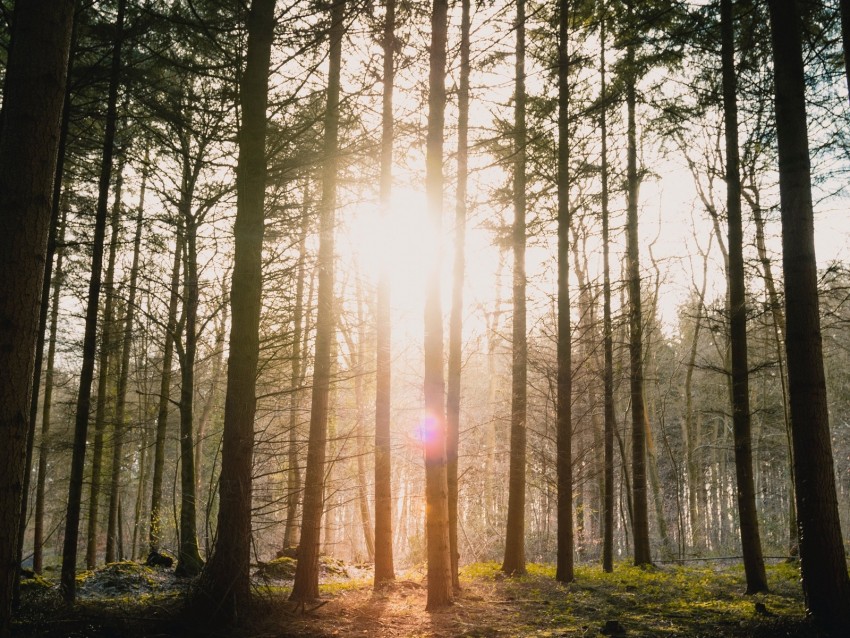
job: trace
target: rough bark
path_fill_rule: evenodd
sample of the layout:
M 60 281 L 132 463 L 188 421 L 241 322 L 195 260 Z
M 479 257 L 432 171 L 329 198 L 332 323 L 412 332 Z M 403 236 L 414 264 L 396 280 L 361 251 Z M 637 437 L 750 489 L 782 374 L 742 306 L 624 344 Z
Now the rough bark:
M 177 310 L 179 299 L 179 286 L 183 246 L 182 227 L 178 225 L 171 275 L 169 304 L 164 337 L 162 366 L 159 391 L 153 466 L 149 534 L 149 552 L 159 552 L 162 538 L 162 483 L 164 468 L 165 448 L 170 400 L 172 367 L 175 335 L 177 323 Z
M 0 126 L 0 220 L 0 291 L 0 366 L 0 446 L 7 458 L 0 466 L 0 511 L 7 513 L 0 528 L 0 637 L 8 634 L 13 584 L 18 575 L 19 521 L 32 389 L 35 350 L 51 212 L 51 196 L 55 172 L 74 2 L 58 0 L 50 3 L 22 2 L 16 3 L 14 29 L 5 76 L 2 122 Z
M 302 361 L 304 354 L 301 346 L 304 318 L 304 292 L 306 261 L 306 242 L 310 224 L 310 212 L 309 179 L 305 179 L 304 196 L 299 243 L 298 269 L 296 279 L 295 304 L 293 311 L 292 364 L 290 382 L 291 387 L 289 415 L 287 490 L 287 505 L 283 544 L 284 549 L 295 546 L 297 509 L 301 493 L 301 475 L 298 456 L 298 440 L 297 436 L 298 418 L 305 366 Z
M 600 102 L 602 106 L 600 111 L 601 175 L 601 201 L 603 257 L 603 333 L 604 367 L 603 373 L 604 409 L 604 474 L 602 562 L 604 572 L 613 572 L 614 485 L 614 434 L 616 427 L 614 396 L 613 355 L 613 336 L 611 312 L 611 287 L 609 258 L 610 250 L 609 173 L 607 146 L 607 94 L 605 53 L 606 47 L 606 18 L 603 12 L 600 24 Z M 605 11 L 604 2 L 600 2 L 601 12 Z
M 525 503 L 527 384 L 526 285 L 526 104 L 525 81 L 525 0 L 516 0 L 516 61 L 515 66 L 513 164 L 513 196 L 514 222 L 512 230 L 513 268 L 512 365 L 510 452 L 507 523 L 504 559 L 501 568 L 504 573 L 511 575 L 525 574 Z
M 327 441 L 328 409 L 332 361 L 331 356 L 332 344 L 335 340 L 334 301 L 334 230 L 337 184 L 339 108 L 342 39 L 345 31 L 345 0 L 335 0 L 330 7 L 331 16 L 329 66 L 324 125 L 322 191 L 319 211 L 320 221 L 320 241 L 317 261 L 318 279 L 315 355 L 303 509 L 298 562 L 290 600 L 304 602 L 318 599 L 318 559 L 320 542 Z
M 625 86 L 627 109 L 627 220 L 626 225 L 629 332 L 629 356 L 632 433 L 632 494 L 634 537 L 634 564 L 640 566 L 651 564 L 649 535 L 646 461 L 646 445 L 643 359 L 641 293 L 638 222 L 638 198 L 640 179 L 637 166 L 636 129 L 636 68 L 634 44 L 630 41 L 626 52 L 627 77 Z M 632 16 L 632 3 L 628 2 L 628 15 Z
M 44 371 L 44 388 L 37 476 L 35 493 L 33 555 L 33 570 L 37 573 L 41 573 L 43 568 L 44 516 L 45 495 L 47 464 L 51 448 L 50 431 L 51 427 L 55 364 L 60 294 L 64 276 L 64 241 L 67 218 L 67 208 L 62 206 L 61 220 L 56 239 L 56 264 L 51 283 L 52 287 L 50 306 L 50 315 L 49 334 L 46 363 Z
M 235 251 L 231 290 L 231 324 L 219 491 L 218 536 L 211 556 L 202 573 L 193 602 L 196 610 L 204 612 L 206 621 L 236 621 L 246 614 L 250 603 L 250 578 L 252 468 L 256 403 L 256 381 L 259 353 L 259 325 L 262 291 L 262 253 L 265 211 L 267 110 L 271 51 L 275 28 L 274 0 L 253 0 L 248 13 L 246 64 L 241 80 L 239 97 L 242 117 L 238 138 L 239 154 L 236 171 L 237 209 L 234 230 Z
M 392 534 L 391 447 L 390 425 L 391 393 L 391 333 L 390 304 L 391 294 L 389 264 L 382 263 L 380 269 L 377 294 L 375 436 L 375 560 L 374 587 L 378 587 L 395 579 Z M 387 0 L 383 38 L 383 75 L 380 204 L 382 217 L 385 222 L 390 212 L 392 186 L 392 170 L 394 138 L 393 97 L 395 67 L 394 63 L 396 7 L 396 0 Z
M 75 576 L 84 467 L 97 334 L 97 319 L 101 286 L 104 245 L 108 207 L 108 197 L 111 178 L 117 115 L 117 101 L 120 77 L 124 19 L 126 0 L 119 0 L 115 26 L 115 38 L 112 54 L 104 137 L 92 249 L 92 259 L 85 322 L 82 365 L 76 405 L 75 423 L 66 520 L 60 588 L 64 599 L 71 604 L 75 598 Z
M 129 291 L 124 322 L 119 379 L 117 388 L 113 444 L 113 450 L 107 544 L 107 563 L 116 559 L 114 548 L 121 545 L 121 531 L 118 514 L 118 503 L 120 502 L 121 468 L 123 461 L 123 440 L 124 436 L 126 399 L 129 375 L 130 357 L 133 340 L 133 326 L 135 318 L 135 311 L 139 263 L 147 173 L 147 168 L 143 173 L 134 236 L 132 265 L 130 270 Z M 118 559 L 124 559 L 123 553 L 119 552 Z
M 749 374 L 747 358 L 746 301 L 741 203 L 741 186 L 739 164 L 737 100 L 737 81 L 734 58 L 734 29 L 732 0 L 720 0 L 722 79 L 726 152 L 726 170 L 729 266 L 728 271 L 728 294 L 730 313 L 730 329 L 733 424 L 738 507 L 743 559 L 747 583 L 746 593 L 751 594 L 767 591 L 768 587 L 761 544 L 752 465 L 751 421 L 749 399 Z
M 188 187 L 181 195 L 181 212 L 184 225 L 183 302 L 183 342 L 179 354 L 181 385 L 179 406 L 180 416 L 180 502 L 179 543 L 176 574 L 187 576 L 194 576 L 200 573 L 203 563 L 199 553 L 197 537 L 196 492 L 194 453 L 194 438 L 195 368 L 197 352 L 197 319 L 199 303 L 199 290 L 197 252 L 197 234 L 198 218 L 190 212 L 193 187 Z M 188 162 L 184 159 L 184 184 L 193 182 L 188 179 Z
M 807 129 L 802 42 L 802 25 L 796 0 L 769 0 L 772 34 L 782 228 L 783 264 L 786 298 L 786 345 L 793 444 L 802 577 L 807 610 L 815 619 L 839 632 L 850 632 L 850 587 L 839 521 L 830 435 L 819 313 L 810 166 Z
M 455 234 L 451 306 L 449 324 L 449 348 L 447 376 L 447 480 L 449 504 L 449 535 L 453 588 L 459 590 L 458 498 L 459 494 L 458 467 L 461 392 L 463 295 L 465 271 L 465 243 L 467 208 L 469 92 L 470 72 L 470 0 L 461 0 L 461 29 L 459 83 L 458 87 L 457 158 L 457 180 L 455 198 Z
M 111 233 L 107 262 L 102 289 L 104 300 L 103 318 L 101 324 L 100 349 L 98 353 L 98 374 L 94 421 L 95 435 L 92 450 L 90 497 L 88 507 L 86 558 L 87 569 L 93 569 L 97 563 L 98 529 L 100 521 L 100 500 L 102 476 L 104 440 L 106 429 L 110 364 L 114 364 L 114 276 L 118 247 L 118 238 L 120 231 L 120 213 L 124 163 L 122 154 L 119 162 L 114 190 L 114 199 L 110 219 Z
M 558 210 L 557 215 L 558 237 L 558 290 L 557 309 L 558 315 L 557 370 L 557 480 L 558 487 L 557 516 L 558 522 L 556 580 L 567 583 L 574 580 L 573 486 L 572 477 L 572 370 L 569 283 L 569 237 L 571 214 L 569 203 L 569 52 L 568 48 L 569 14 L 569 0 L 559 0 L 558 87 Z
M 440 285 L 440 248 L 434 245 L 438 257 L 434 259 L 427 276 L 424 316 L 424 380 L 425 420 L 422 433 L 425 452 L 425 486 L 427 563 L 427 610 L 435 610 L 453 604 L 453 593 L 448 524 L 448 492 L 447 479 L 445 389 L 443 373 L 443 332 Z M 434 0 L 432 5 L 429 76 L 428 121 L 426 148 L 426 172 L 425 183 L 429 217 L 436 242 L 441 236 L 443 206 L 443 150 L 446 95 L 445 88 L 447 28 L 447 0 Z

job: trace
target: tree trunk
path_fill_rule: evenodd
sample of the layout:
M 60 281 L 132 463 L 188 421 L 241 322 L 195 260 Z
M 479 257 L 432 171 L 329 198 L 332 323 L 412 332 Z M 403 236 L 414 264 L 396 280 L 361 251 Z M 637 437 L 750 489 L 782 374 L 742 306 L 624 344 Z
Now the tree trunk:
M 781 207 L 783 236 L 783 266 L 786 296 L 786 346 L 795 471 L 802 579 L 807 611 L 818 621 L 839 631 L 850 632 L 850 587 L 839 521 L 830 435 L 819 316 L 810 169 L 805 100 L 805 83 L 801 37 L 802 25 L 796 0 L 771 0 L 769 4 L 772 32 Z
M 306 261 L 306 243 L 310 222 L 310 198 L 309 194 L 310 180 L 306 177 L 304 187 L 304 196 L 299 243 L 299 255 L 297 268 L 295 302 L 293 313 L 292 359 L 289 430 L 287 486 L 287 509 L 283 545 L 284 549 L 295 546 L 297 508 L 301 492 L 301 475 L 299 465 L 297 440 L 298 418 L 305 366 L 301 360 L 305 355 L 301 345 L 304 317 L 304 292 Z
M 162 481 L 164 469 L 165 446 L 170 399 L 172 367 L 175 335 L 177 323 L 177 308 L 179 300 L 179 285 L 184 241 L 183 240 L 182 226 L 178 225 L 176 236 L 170 286 L 170 294 L 164 339 L 162 366 L 161 372 L 154 453 L 149 533 L 149 552 L 159 552 L 162 539 Z
M 440 285 L 440 247 L 434 244 L 436 256 L 427 274 L 424 319 L 424 380 L 425 420 L 422 431 L 425 457 L 425 485 L 427 565 L 427 610 L 436 610 L 453 603 L 453 592 L 448 524 L 448 492 L 447 479 L 445 390 L 443 372 L 443 330 Z M 431 227 L 434 232 L 435 243 L 441 240 L 443 201 L 443 150 L 446 95 L 445 88 L 447 29 L 447 0 L 434 0 L 432 5 L 431 26 L 428 118 L 425 185 Z
M 52 279 L 52 296 L 50 304 L 50 325 L 46 364 L 44 372 L 44 390 L 39 453 L 34 512 L 33 571 L 40 574 L 43 568 L 44 520 L 45 490 L 48 458 L 51 448 L 50 431 L 51 427 L 55 364 L 60 294 L 64 276 L 64 242 L 67 219 L 67 202 L 63 202 L 61 214 L 61 220 L 56 241 L 56 264 Z
M 112 562 L 116 559 L 115 552 L 116 545 L 120 545 L 122 537 L 118 513 L 118 505 L 120 501 L 121 475 L 121 467 L 123 460 L 123 442 L 125 425 L 124 420 L 131 350 L 133 341 L 133 333 L 142 227 L 144 216 L 144 203 L 147 175 L 147 168 L 144 168 L 142 176 L 139 204 L 135 228 L 133 256 L 130 274 L 129 289 L 123 333 L 122 354 L 116 401 L 114 429 L 111 486 L 106 549 L 107 562 Z M 124 557 L 120 551 L 117 558 L 123 561 Z
M 514 261 L 513 276 L 512 365 L 510 456 L 507 525 L 504 558 L 501 570 L 508 575 L 525 574 L 525 485 L 526 463 L 527 362 L 526 307 L 526 174 L 526 105 L 525 82 L 525 0 L 517 0 L 515 87 L 514 99 L 513 180 L 513 197 L 514 219 L 512 239 Z
M 392 535 L 391 442 L 390 428 L 391 420 L 391 367 L 392 361 L 390 304 L 391 294 L 389 264 L 381 263 L 377 292 L 376 345 L 375 456 L 375 556 L 374 587 L 379 587 L 395 578 Z M 380 204 L 383 221 L 388 222 L 391 203 L 394 136 L 393 102 L 394 80 L 395 16 L 396 0 L 387 0 L 383 39 L 383 88 L 380 193 Z
M 198 218 L 191 213 L 192 188 L 181 194 L 181 212 L 185 232 L 183 298 L 183 345 L 179 358 L 181 373 L 181 386 L 179 406 L 180 414 L 180 484 L 181 491 L 179 535 L 179 544 L 176 574 L 183 576 L 194 576 L 201 572 L 203 562 L 199 553 L 197 537 L 196 492 L 194 453 L 194 405 L 195 385 L 194 380 L 197 349 L 197 318 L 199 302 L 199 291 L 197 253 L 197 234 Z M 186 182 L 188 162 L 184 162 L 184 185 Z
M 614 434 L 616 427 L 613 368 L 613 336 L 611 312 L 611 289 L 609 255 L 610 251 L 610 225 L 607 140 L 607 95 L 605 49 L 607 20 L 604 14 L 606 3 L 600 2 L 601 17 L 600 30 L 600 95 L 601 180 L 602 239 L 603 247 L 603 337 L 604 359 L 603 384 L 604 388 L 604 470 L 603 539 L 602 560 L 603 570 L 609 573 L 613 571 L 614 486 Z
M 627 248 L 630 385 L 632 428 L 632 482 L 634 518 L 634 564 L 640 566 L 651 564 L 651 555 L 649 539 L 646 458 L 646 445 L 642 329 L 641 292 L 638 223 L 638 197 L 640 181 L 637 165 L 636 130 L 635 116 L 636 106 L 636 68 L 634 44 L 630 41 L 626 54 L 627 76 L 625 89 L 628 114 L 627 131 Z M 628 2 L 629 21 L 632 15 L 632 3 Z
M 247 20 L 246 64 L 240 87 L 241 124 L 238 137 L 239 154 L 236 172 L 237 210 L 234 232 L 235 248 L 231 292 L 231 324 L 219 492 L 218 535 L 212 554 L 202 574 L 194 602 L 197 610 L 206 612 L 206 619 L 212 621 L 235 621 L 247 613 L 250 600 L 250 579 L 252 465 L 256 403 L 256 381 L 259 353 L 259 325 L 262 291 L 262 253 L 265 211 L 267 109 L 271 50 L 275 28 L 274 0 L 252 0 Z
M 746 303 L 739 165 L 737 100 L 737 81 L 734 57 L 734 29 L 732 0 L 720 0 L 722 75 L 726 153 L 726 169 L 729 265 L 728 272 L 728 293 L 730 312 L 730 327 L 733 424 L 738 507 L 742 548 L 748 594 L 766 592 L 768 588 L 760 537 L 752 463 L 751 419 L 749 401 L 749 374 L 747 356 Z
M 558 522 L 556 580 L 566 583 L 574 581 L 573 495 L 572 472 L 572 374 L 569 285 L 569 235 L 571 216 L 569 205 L 569 62 L 568 38 L 569 26 L 569 0 L 559 0 L 558 87 L 558 246 L 558 288 L 557 387 L 557 475 L 558 493 L 557 516 Z
M 470 22 L 471 0 L 461 0 L 461 28 L 457 134 L 458 138 L 457 157 L 457 175 L 455 213 L 455 236 L 451 312 L 449 323 L 449 354 L 447 376 L 447 479 L 449 506 L 449 536 L 453 587 L 456 591 L 460 589 L 459 573 L 458 512 L 458 464 L 461 396 L 463 291 L 465 271 L 465 242 L 467 207 L 469 95 L 470 69 Z
M 15 13 L 14 30 L 5 77 L 2 121 L 0 125 L 0 211 L 0 290 L 4 291 L 0 304 L 0 444 L 7 458 L 0 466 L 0 511 L 7 513 L 0 528 L 0 636 L 8 636 L 13 584 L 18 575 L 19 527 L 26 453 L 35 351 L 51 213 L 51 195 L 56 166 L 61 114 L 70 45 L 74 3 L 66 0 L 49 3 L 17 3 Z
M 291 600 L 304 602 L 318 599 L 318 565 L 325 471 L 332 344 L 335 338 L 334 303 L 334 233 L 337 182 L 337 166 L 341 56 L 342 39 L 345 31 L 344 19 L 346 0 L 335 0 L 330 7 L 331 18 L 330 37 L 329 68 L 324 126 L 324 152 L 320 212 L 320 240 L 317 267 L 319 277 L 317 297 L 316 339 L 311 410 L 299 554 Z
M 97 324 L 108 202 L 108 196 L 111 177 L 117 114 L 117 101 L 120 78 L 124 20 L 126 0 L 119 0 L 115 26 L 115 40 L 113 46 L 103 147 L 93 241 L 92 265 L 86 313 L 83 349 L 83 359 L 77 398 L 73 449 L 70 476 L 60 589 L 66 602 L 72 603 L 75 598 L 75 576 L 84 466 L 96 346 Z
M 48 309 L 52 310 L 51 291 L 53 276 L 54 256 L 60 266 L 62 251 L 58 245 L 64 242 L 66 215 L 62 200 L 67 141 L 70 118 L 71 86 L 66 83 L 63 102 L 51 203 L 51 215 L 45 260 L 45 271 L 43 276 L 35 352 L 29 427 L 27 438 L 25 467 L 23 480 L 17 556 L 16 564 L 22 564 L 30 487 L 44 350 L 48 315 Z M 46 469 L 47 451 L 45 442 L 49 434 L 50 405 L 44 403 L 47 421 L 42 416 L 42 426 L 39 459 L 39 471 L 37 482 L 41 481 L 41 513 L 36 509 L 34 516 L 35 520 L 33 560 L 33 570 L 41 574 L 43 562 L 43 519 L 44 473 Z M 65 78 L 71 75 L 76 41 L 76 20 L 74 20 Z M 53 360 L 48 362 L 49 371 L 45 369 L 45 394 L 49 384 L 52 395 L 53 373 Z M 14 580 L 13 606 L 17 607 L 20 602 L 20 577 Z M 50 336 L 55 359 L 55 322 Z M 37 484 L 35 500 L 38 506 L 39 492 Z M 58 290 L 54 284 L 53 288 L 58 296 Z M 44 455 L 44 466 L 40 460 Z

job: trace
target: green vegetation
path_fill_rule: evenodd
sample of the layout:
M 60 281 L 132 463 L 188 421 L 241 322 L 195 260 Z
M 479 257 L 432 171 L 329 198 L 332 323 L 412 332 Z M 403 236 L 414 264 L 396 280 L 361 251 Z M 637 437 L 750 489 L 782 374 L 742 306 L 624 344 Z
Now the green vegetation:
M 245 637 L 275 635 L 320 636 L 419 636 L 437 638 L 464 636 L 468 638 L 524 636 L 547 637 L 622 635 L 630 637 L 685 636 L 766 638 L 776 636 L 816 638 L 822 635 L 805 617 L 798 564 L 782 563 L 769 566 L 767 571 L 771 593 L 745 596 L 745 575 L 740 566 L 702 564 L 697 566 L 664 565 L 643 569 L 621 562 L 609 575 L 596 566 L 578 566 L 575 582 L 564 586 L 555 582 L 553 564 L 529 564 L 525 576 L 506 578 L 495 561 L 467 565 L 461 569 L 462 591 L 454 606 L 440 613 L 425 613 L 422 571 L 409 572 L 389 587 L 375 594 L 368 571 L 351 578 L 325 571 L 321 588 L 322 603 L 300 608 L 289 602 L 290 583 L 258 582 L 255 587 L 255 610 L 250 621 L 234 635 Z M 80 574 L 82 602 L 71 611 L 62 605 L 51 581 L 37 578 L 23 588 L 23 604 L 15 636 L 88 636 L 121 635 L 129 638 L 145 635 L 175 636 L 192 635 L 180 616 L 185 593 L 193 581 L 173 578 L 172 572 L 124 562 Z M 264 574 L 289 573 L 295 560 L 283 557 L 262 566 Z M 102 594 L 109 585 L 110 597 Z M 609 634 L 601 633 L 608 623 Z

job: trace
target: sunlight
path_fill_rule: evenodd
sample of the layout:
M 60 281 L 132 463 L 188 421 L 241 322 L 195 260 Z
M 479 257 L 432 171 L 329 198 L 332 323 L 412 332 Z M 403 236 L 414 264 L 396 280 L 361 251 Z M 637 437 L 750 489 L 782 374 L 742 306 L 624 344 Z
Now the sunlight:
M 394 331 L 397 327 L 403 333 L 422 334 L 422 314 L 426 276 L 437 257 L 435 250 L 437 243 L 433 226 L 429 223 L 424 192 L 408 187 L 399 187 L 394 190 L 388 219 L 382 219 L 379 205 L 363 205 L 354 210 L 350 227 L 340 243 L 350 250 L 352 258 L 357 260 L 362 277 L 376 285 L 381 268 L 386 268 L 389 273 L 391 289 L 391 303 Z

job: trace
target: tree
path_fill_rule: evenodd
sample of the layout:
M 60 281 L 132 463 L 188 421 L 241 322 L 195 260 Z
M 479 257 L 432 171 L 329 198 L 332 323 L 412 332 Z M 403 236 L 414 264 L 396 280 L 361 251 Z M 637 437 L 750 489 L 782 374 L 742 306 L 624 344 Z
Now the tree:
M 74 2 L 58 0 L 50 3 L 20 2 L 16 4 L 14 30 L 5 76 L 2 121 L 0 125 L 0 273 L 0 369 L 0 444 L 9 456 L 0 470 L 0 509 L 6 513 L 0 529 L 0 636 L 8 635 L 12 589 L 18 570 L 19 522 L 25 457 L 39 312 L 51 211 L 51 197 L 57 158 L 61 111 L 65 92 Z
M 275 0 L 252 0 L 247 19 L 247 44 L 245 68 L 241 80 L 239 96 L 242 117 L 238 137 L 239 153 L 236 171 L 237 211 L 234 229 L 235 248 L 231 292 L 231 323 L 219 493 L 218 535 L 210 558 L 203 571 L 193 603 L 198 611 L 206 612 L 208 620 L 234 621 L 242 616 L 250 602 L 250 577 L 252 466 L 256 404 L 256 381 L 259 353 L 259 326 L 262 292 L 262 254 L 265 212 L 267 108 L 271 51 L 275 25 Z
M 818 621 L 839 631 L 850 632 L 850 586 L 838 515 L 822 349 L 814 240 L 814 230 L 802 43 L 802 24 L 797 0 L 769 0 L 772 37 L 782 230 L 783 268 L 785 283 L 786 345 L 801 561 L 802 581 L 807 611 Z
M 390 421 L 391 395 L 391 333 L 390 300 L 391 296 L 389 264 L 383 263 L 380 270 L 377 295 L 375 435 L 375 563 L 374 584 L 376 588 L 394 579 L 392 532 L 391 452 Z M 383 37 L 383 74 L 380 202 L 382 216 L 386 222 L 390 211 L 392 188 L 392 172 L 394 137 L 393 102 L 396 5 L 394 0 L 386 0 Z
M 638 75 L 635 56 L 636 43 L 634 33 L 629 33 L 626 48 L 625 94 L 627 109 L 627 216 L 626 226 L 629 330 L 629 358 L 632 431 L 632 492 L 634 540 L 634 564 L 640 566 L 651 564 L 649 536 L 646 461 L 646 412 L 644 400 L 644 388 L 641 291 L 638 221 L 638 202 L 640 179 L 637 164 L 636 95 Z M 633 25 L 633 2 L 629 0 L 627 4 L 627 24 Z
M 427 564 L 427 610 L 434 610 L 453 604 L 453 593 L 448 524 L 448 494 L 446 460 L 446 435 L 445 390 L 443 372 L 443 333 L 440 291 L 440 259 L 435 258 L 427 273 L 424 318 L 424 380 L 425 420 L 422 433 L 424 442 Z M 429 67 L 428 121 L 426 147 L 426 172 L 425 183 L 429 222 L 434 231 L 435 242 L 440 237 L 443 207 L 443 159 L 447 26 L 447 0 L 435 0 L 432 4 Z
M 510 460 L 507 524 L 504 560 L 501 569 L 508 575 L 525 574 L 525 486 L 526 464 L 527 375 L 528 355 L 526 328 L 526 266 L 525 262 L 526 242 L 526 106 L 525 79 L 525 0 L 517 0 L 515 84 L 514 98 L 513 183 L 513 193 L 514 223 L 512 231 L 512 244 L 514 257 L 513 280 L 512 358 Z
M 70 603 L 74 601 L 76 590 L 75 576 L 84 467 L 97 334 L 97 320 L 101 283 L 109 188 L 111 179 L 117 116 L 117 102 L 120 79 L 122 46 L 124 35 L 124 18 L 127 0 L 119 0 L 112 51 L 106 116 L 93 243 L 93 248 L 85 322 L 83 360 L 76 406 L 73 451 L 70 478 L 60 586 L 64 600 Z
M 558 180 L 557 185 L 558 271 L 557 402 L 557 465 L 558 499 L 557 504 L 558 532 L 556 578 L 560 582 L 570 582 L 574 581 L 573 497 L 572 470 L 572 371 L 569 286 L 569 237 L 571 216 L 569 198 L 569 68 L 570 64 L 568 44 L 570 0 L 559 0 L 558 31 Z
M 458 568 L 459 558 L 458 533 L 458 467 L 461 391 L 463 294 L 465 263 L 465 242 L 467 207 L 469 95 L 470 71 L 470 0 L 461 0 L 461 12 L 460 73 L 458 89 L 458 119 L 457 174 L 455 220 L 455 236 L 451 311 L 449 323 L 449 353 L 447 377 L 447 477 L 449 516 L 449 536 L 453 585 L 456 590 L 460 588 Z
M 609 172 L 608 157 L 606 60 L 605 62 L 607 16 L 604 15 L 605 4 L 603 0 L 600 4 L 600 103 L 600 165 L 603 260 L 603 340 L 604 362 L 603 372 L 604 412 L 604 478 L 603 511 L 603 544 L 602 557 L 603 571 L 613 572 L 614 485 L 614 462 L 613 439 L 616 426 L 615 416 L 613 360 L 613 337 L 611 313 L 610 248 Z
M 732 0 L 721 0 L 720 8 L 721 32 L 722 80 L 726 151 L 726 169 L 728 236 L 728 294 L 729 298 L 732 370 L 732 397 L 737 496 L 741 539 L 747 583 L 747 593 L 754 594 L 768 590 L 761 544 L 753 478 L 749 394 L 749 374 L 747 356 L 747 343 L 745 281 L 743 254 L 743 235 L 741 213 L 741 186 L 739 166 L 737 98 L 737 81 L 734 59 L 734 30 Z
M 341 61 L 346 0 L 335 0 L 330 7 L 330 41 L 329 66 L 324 123 L 324 144 L 320 217 L 320 240 L 317 264 L 319 275 L 317 298 L 316 338 L 311 409 L 304 497 L 298 561 L 290 600 L 302 603 L 318 598 L 318 563 L 322 514 L 324 507 L 324 481 L 327 440 L 328 408 L 332 360 L 331 356 L 332 344 L 335 340 L 334 301 L 334 232 L 337 186 L 337 166 Z

